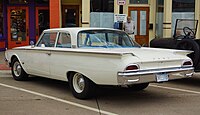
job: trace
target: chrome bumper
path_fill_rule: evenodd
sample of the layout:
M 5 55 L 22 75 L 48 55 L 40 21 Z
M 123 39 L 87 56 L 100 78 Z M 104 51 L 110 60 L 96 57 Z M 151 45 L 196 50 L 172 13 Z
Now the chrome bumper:
M 142 70 L 135 72 L 118 72 L 118 84 L 121 85 L 127 85 L 143 83 L 158 82 L 160 81 L 157 81 L 156 74 L 162 73 L 166 73 L 168 76 L 168 80 L 172 80 L 185 78 L 192 77 L 194 70 L 194 68 L 192 67 L 186 67 L 182 68 L 174 68 L 162 69 L 146 70 Z

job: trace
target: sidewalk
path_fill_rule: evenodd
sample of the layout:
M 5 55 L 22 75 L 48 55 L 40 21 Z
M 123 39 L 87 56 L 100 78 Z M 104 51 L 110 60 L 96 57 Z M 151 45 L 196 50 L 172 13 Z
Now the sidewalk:
M 4 51 L 0 52 L 0 70 L 10 70 L 10 69 L 6 64 L 4 60 Z

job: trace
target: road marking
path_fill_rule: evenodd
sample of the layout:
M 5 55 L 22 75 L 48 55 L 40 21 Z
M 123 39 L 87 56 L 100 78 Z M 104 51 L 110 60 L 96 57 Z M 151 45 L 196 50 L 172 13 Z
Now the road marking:
M 162 86 L 156 85 L 150 85 L 148 86 L 159 88 L 172 90 L 184 92 L 198 94 L 200 94 L 200 92 L 196 91 L 189 90 L 177 88 L 169 87 Z
M 0 83 L 0 87 L 1 86 L 17 90 L 32 94 L 43 97 L 57 101 L 68 104 L 82 108 L 96 112 L 99 112 L 99 110 L 95 108 L 90 107 L 85 105 L 80 104 L 65 100 L 51 96 L 47 95 L 32 91 L 21 88 L 20 88 L 13 86 Z M 112 113 L 107 111 L 101 110 L 100 109 L 101 114 L 112 115 L 117 115 L 119 114 Z

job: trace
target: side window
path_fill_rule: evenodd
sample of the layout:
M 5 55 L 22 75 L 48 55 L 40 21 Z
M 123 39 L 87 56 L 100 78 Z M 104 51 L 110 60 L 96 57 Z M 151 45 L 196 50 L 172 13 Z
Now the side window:
M 41 39 L 40 40 L 40 41 L 37 46 L 40 47 L 54 47 L 57 35 L 57 33 L 55 32 L 53 33 L 44 33 Z
M 69 33 L 60 33 L 56 46 L 56 47 L 67 48 L 71 48 L 71 38 Z

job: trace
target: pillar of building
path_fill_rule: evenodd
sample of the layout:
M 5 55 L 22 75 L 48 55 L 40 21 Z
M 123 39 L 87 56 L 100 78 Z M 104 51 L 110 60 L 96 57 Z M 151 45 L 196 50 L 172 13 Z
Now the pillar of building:
M 199 21 L 200 21 L 200 1 L 199 0 L 195 0 L 195 19 Z M 200 30 L 199 32 L 200 26 L 200 22 L 198 25 L 196 36 L 196 38 L 200 39 Z
M 114 0 L 114 14 L 119 14 L 119 5 L 117 4 L 117 0 Z
M 150 15 L 149 20 L 149 24 L 152 24 L 153 26 L 153 28 L 149 29 L 149 41 L 150 41 L 155 38 L 156 32 L 156 11 L 157 5 L 156 7 L 157 3 L 156 5 L 156 0 L 149 0 L 150 8 L 150 12 L 149 17 Z
M 82 27 L 89 27 L 90 25 L 90 0 L 82 0 L 82 20 L 81 24 L 82 22 Z
M 164 11 L 163 26 L 163 37 L 171 37 L 172 35 L 172 31 L 171 33 L 172 29 L 172 0 L 164 0 Z
M 57 28 L 61 27 L 61 0 L 49 0 L 50 14 L 50 28 Z

